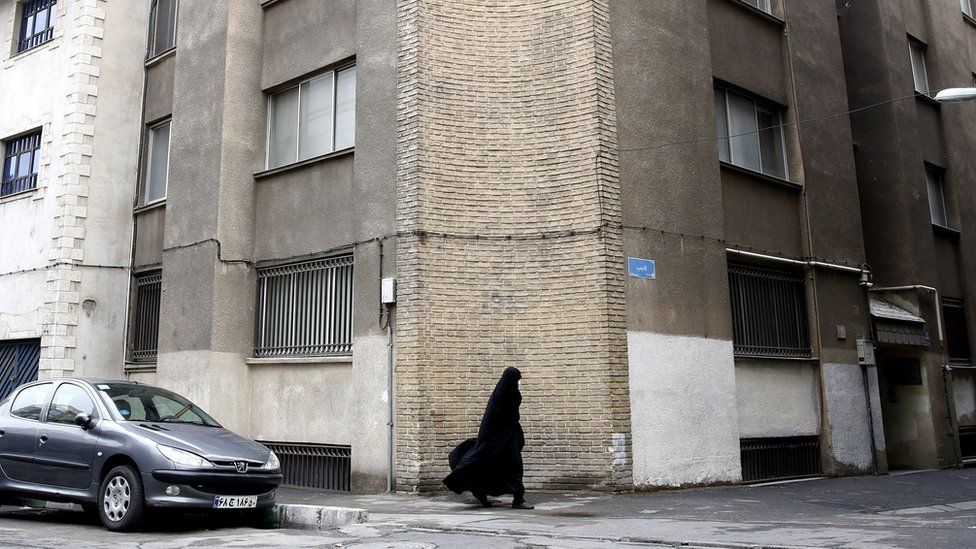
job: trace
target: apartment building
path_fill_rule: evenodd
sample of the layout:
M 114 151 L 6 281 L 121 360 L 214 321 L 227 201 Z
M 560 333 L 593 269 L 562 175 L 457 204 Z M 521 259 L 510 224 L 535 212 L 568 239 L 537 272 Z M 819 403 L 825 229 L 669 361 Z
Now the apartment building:
M 0 148 L 4 157 L 0 190 L 0 339 L 0 399 L 7 395 L 14 386 L 41 377 L 69 375 L 119 376 L 124 343 L 123 331 L 129 268 L 131 187 L 139 136 L 138 118 L 142 79 L 132 77 L 142 61 L 148 6 L 98 0 L 0 1 Z
M 976 203 L 976 111 L 971 104 L 941 104 L 931 99 L 938 89 L 976 86 L 976 23 L 971 0 L 925 2 L 837 2 L 850 106 L 871 105 L 909 96 L 851 117 L 867 258 L 874 272 L 872 299 L 881 386 L 880 393 L 889 463 L 894 467 L 946 467 L 976 457 L 976 380 L 971 349 L 976 348 L 976 286 L 976 218 L 973 214 Z
M 972 84 L 975 27 L 965 1 L 865 3 L 824 0 L 547 0 L 331 0 L 152 0 L 136 10 L 100 0 L 60 0 L 50 45 L 4 62 L 2 130 L 16 163 L 41 127 L 37 175 L 4 177 L 4 189 L 36 180 L 36 188 L 0 199 L 0 226 L 24 236 L 2 241 L 0 284 L 19 284 L 0 296 L 0 339 L 38 341 L 42 375 L 104 375 L 160 384 L 190 397 L 230 428 L 274 447 L 290 483 L 339 489 L 427 491 L 440 489 L 450 449 L 476 432 L 489 393 L 505 366 L 522 369 L 526 483 L 531 488 L 645 489 L 805 476 L 883 473 L 890 467 L 953 466 L 974 450 L 976 378 L 972 373 L 971 255 L 973 105 L 941 105 L 918 93 Z M 35 84 L 30 71 L 52 78 L 75 72 L 32 69 L 26 60 L 80 49 L 76 62 L 94 60 L 92 45 L 102 47 L 97 69 L 79 65 L 77 79 Z M 96 84 L 98 107 L 43 115 L 46 94 L 91 105 Z M 26 13 L 47 2 L 6 2 L 13 37 Z M 90 36 L 58 40 L 73 9 Z M 35 122 L 5 98 L 22 95 L 39 104 Z M 45 124 L 75 128 L 62 150 Z M 131 39 L 109 58 L 104 48 Z

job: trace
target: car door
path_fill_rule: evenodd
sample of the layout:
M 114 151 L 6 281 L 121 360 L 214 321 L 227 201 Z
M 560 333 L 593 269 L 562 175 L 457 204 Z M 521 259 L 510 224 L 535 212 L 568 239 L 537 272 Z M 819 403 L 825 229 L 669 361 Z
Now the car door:
M 92 480 L 92 463 L 97 439 L 96 428 L 85 429 L 75 424 L 75 417 L 82 412 L 96 418 L 95 406 L 91 395 L 80 385 L 67 382 L 60 384 L 55 391 L 44 421 L 37 426 L 37 448 L 35 454 L 35 466 L 43 473 L 48 485 L 71 488 L 87 488 Z
M 41 416 L 45 410 L 53 385 L 52 383 L 43 383 L 22 388 L 14 397 L 9 408 L 0 418 L 0 467 L 8 478 L 19 481 L 43 483 L 43 477 L 34 465 L 37 435 Z

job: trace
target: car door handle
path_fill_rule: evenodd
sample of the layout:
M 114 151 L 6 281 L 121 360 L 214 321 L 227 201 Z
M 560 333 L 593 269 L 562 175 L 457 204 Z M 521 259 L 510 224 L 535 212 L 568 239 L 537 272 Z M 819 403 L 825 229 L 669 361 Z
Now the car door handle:
M 5 435 L 5 431 L 4 429 L 0 429 L 0 438 L 1 438 Z
M 39 439 L 40 440 L 40 444 L 45 444 L 48 440 L 48 435 L 46 434 L 42 434 Z

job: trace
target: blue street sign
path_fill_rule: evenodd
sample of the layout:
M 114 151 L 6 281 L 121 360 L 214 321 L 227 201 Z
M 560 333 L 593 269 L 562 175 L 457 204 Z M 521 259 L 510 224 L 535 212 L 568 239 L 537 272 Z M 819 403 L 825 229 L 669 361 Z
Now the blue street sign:
M 628 274 L 632 277 L 648 279 L 656 279 L 656 269 L 655 262 L 652 260 L 628 257 Z

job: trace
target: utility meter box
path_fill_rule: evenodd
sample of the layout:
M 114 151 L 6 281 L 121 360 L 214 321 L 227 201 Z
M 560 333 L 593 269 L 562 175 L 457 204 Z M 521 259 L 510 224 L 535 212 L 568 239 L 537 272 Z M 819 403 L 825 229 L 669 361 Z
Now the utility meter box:
M 875 356 L 875 351 L 873 343 L 870 339 L 860 338 L 857 341 L 858 361 L 860 365 L 870 365 L 868 366 L 876 365 Z
M 381 304 L 396 304 L 396 278 L 384 278 L 381 282 Z

